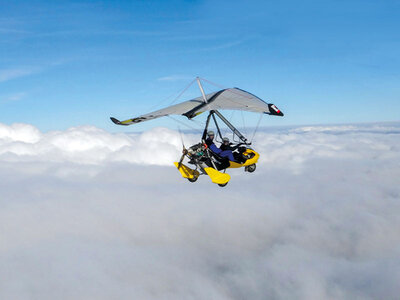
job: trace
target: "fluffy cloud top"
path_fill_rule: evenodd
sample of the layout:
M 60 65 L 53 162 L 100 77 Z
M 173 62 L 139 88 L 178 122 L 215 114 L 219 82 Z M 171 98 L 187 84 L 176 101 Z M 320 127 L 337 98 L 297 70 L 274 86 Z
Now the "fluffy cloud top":
M 399 294 L 400 270 L 400 124 L 301 127 L 259 132 L 254 145 L 261 157 L 257 171 L 250 175 L 240 169 L 228 171 L 233 178 L 225 189 L 214 185 L 204 176 L 193 184 L 181 178 L 172 164 L 181 154 L 180 134 L 163 127 L 139 134 L 112 134 L 94 127 L 79 127 L 45 133 L 28 124 L 0 125 L 0 299 L 397 299 Z M 197 137 L 189 134 L 184 136 L 186 144 L 194 143 Z
M 108 162 L 116 162 L 121 161 L 125 162 L 164 165 L 170 164 L 175 157 L 181 151 L 182 145 L 180 136 L 175 132 L 164 128 L 160 128 L 138 135 L 116 134 L 112 134 L 92 126 L 73 127 L 65 131 L 53 131 L 44 134 L 34 127 L 26 124 L 14 124 L 10 126 L 0 124 L 0 160 L 6 161 L 11 160 L 58 162 L 68 162 L 84 164 L 102 164 Z

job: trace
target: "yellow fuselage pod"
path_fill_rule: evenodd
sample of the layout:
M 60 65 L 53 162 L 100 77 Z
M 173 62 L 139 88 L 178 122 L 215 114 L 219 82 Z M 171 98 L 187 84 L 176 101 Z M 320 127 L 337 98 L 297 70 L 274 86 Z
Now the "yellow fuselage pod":
M 224 184 L 228 183 L 230 179 L 230 175 L 225 173 L 220 172 L 211 167 L 206 167 L 204 169 L 211 179 L 213 183 L 220 184 Z
M 183 164 L 179 167 L 179 163 L 178 162 L 174 162 L 174 164 L 178 169 L 180 172 L 182 176 L 182 177 L 190 179 L 196 178 L 200 175 L 198 171 L 196 170 L 194 170 Z
M 242 154 L 246 155 L 250 155 L 248 154 L 254 153 L 254 156 L 251 158 L 246 160 L 246 162 L 242 164 L 235 162 L 230 161 L 230 166 L 227 168 L 237 168 L 244 167 L 257 163 L 258 160 L 260 155 L 255 151 L 251 149 L 248 149 Z

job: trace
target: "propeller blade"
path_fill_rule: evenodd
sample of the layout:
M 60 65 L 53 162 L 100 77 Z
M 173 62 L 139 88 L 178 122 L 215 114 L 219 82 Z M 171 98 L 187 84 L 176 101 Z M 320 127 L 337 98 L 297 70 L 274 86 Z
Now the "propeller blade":
M 179 162 L 178 167 L 179 170 L 182 165 L 183 160 L 186 154 L 188 153 L 186 149 L 184 148 L 183 147 L 182 155 Z

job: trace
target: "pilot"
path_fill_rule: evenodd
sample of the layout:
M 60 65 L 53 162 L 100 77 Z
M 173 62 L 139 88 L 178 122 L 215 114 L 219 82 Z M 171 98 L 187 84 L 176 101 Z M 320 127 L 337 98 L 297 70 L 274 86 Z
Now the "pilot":
M 217 154 L 221 153 L 223 151 L 217 147 L 214 142 L 214 139 L 215 135 L 213 131 L 208 131 L 207 134 L 207 139 L 206 137 L 205 142 L 211 151 Z

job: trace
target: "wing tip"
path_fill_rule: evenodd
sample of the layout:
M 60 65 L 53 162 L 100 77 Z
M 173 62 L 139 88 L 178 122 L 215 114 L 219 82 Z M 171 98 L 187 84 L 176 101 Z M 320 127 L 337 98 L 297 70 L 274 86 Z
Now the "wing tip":
M 114 124 L 118 124 L 119 126 L 120 122 L 118 119 L 117 119 L 113 117 L 110 117 L 110 119 Z
M 283 112 L 278 109 L 274 104 L 268 104 L 269 110 L 269 114 L 271 115 L 280 116 L 284 116 Z
M 128 124 L 123 124 L 122 122 L 117 119 L 113 117 L 110 117 L 111 120 L 114 124 L 119 125 L 126 125 Z

